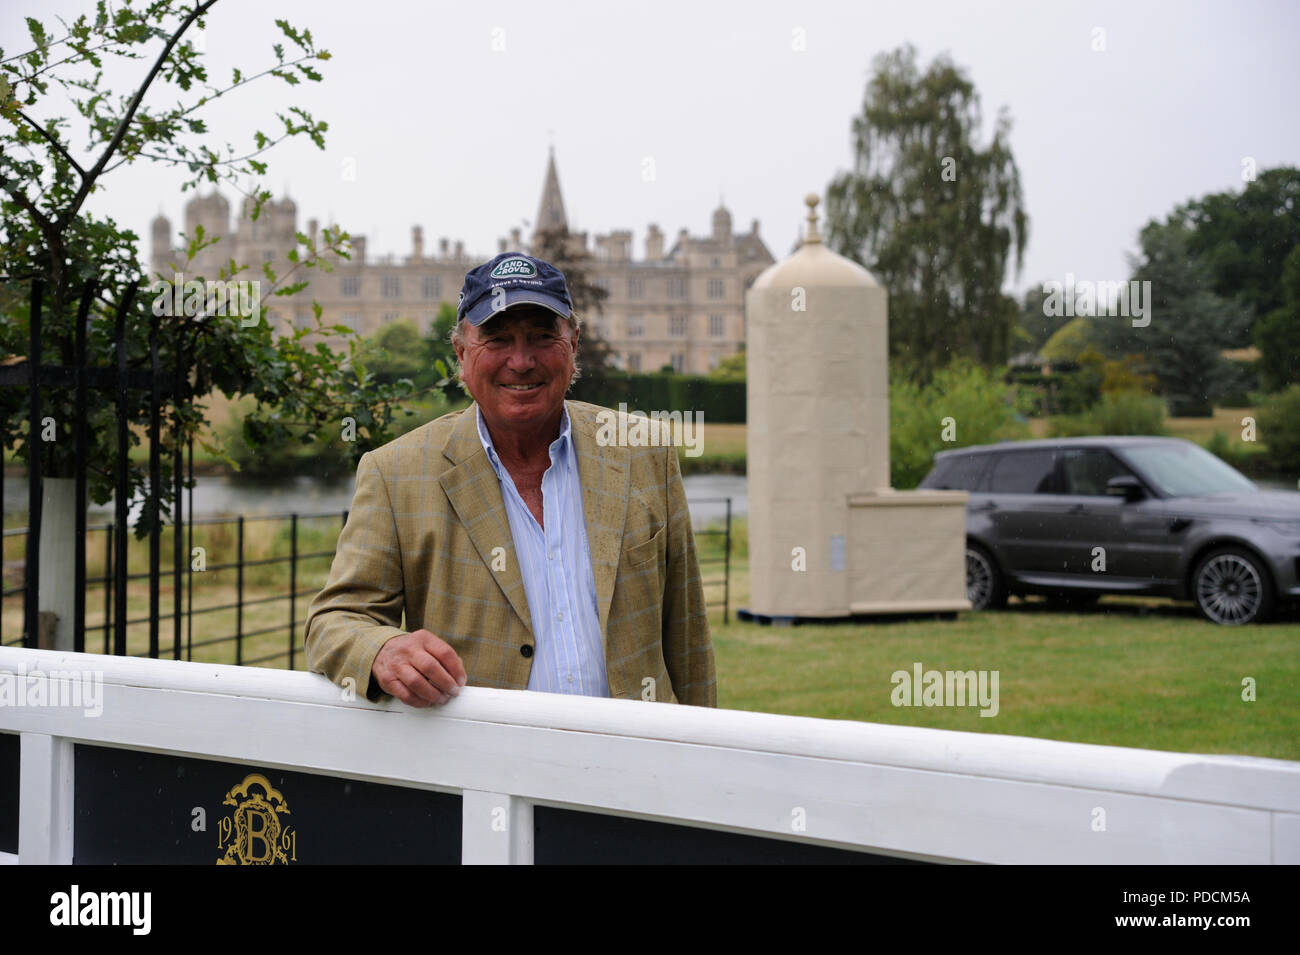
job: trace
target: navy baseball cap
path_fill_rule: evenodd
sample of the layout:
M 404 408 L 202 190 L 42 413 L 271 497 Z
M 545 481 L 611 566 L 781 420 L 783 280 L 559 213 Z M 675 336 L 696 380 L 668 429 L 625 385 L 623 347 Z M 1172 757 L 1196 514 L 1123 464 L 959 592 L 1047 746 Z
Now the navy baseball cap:
M 571 317 L 572 303 L 563 274 L 548 262 L 518 252 L 500 254 L 466 273 L 457 308 L 457 319 L 465 318 L 472 325 L 477 327 L 498 312 L 517 304 L 528 303 L 544 306 L 564 318 Z

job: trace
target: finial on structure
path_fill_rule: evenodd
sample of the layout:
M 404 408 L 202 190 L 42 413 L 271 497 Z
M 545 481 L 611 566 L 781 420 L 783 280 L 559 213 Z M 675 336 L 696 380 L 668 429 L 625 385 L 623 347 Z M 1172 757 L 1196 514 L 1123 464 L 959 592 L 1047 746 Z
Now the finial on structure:
M 821 244 L 821 238 L 818 230 L 816 208 L 819 202 L 818 194 L 811 193 L 806 196 L 804 201 L 809 208 L 807 220 L 807 232 L 803 244 Z

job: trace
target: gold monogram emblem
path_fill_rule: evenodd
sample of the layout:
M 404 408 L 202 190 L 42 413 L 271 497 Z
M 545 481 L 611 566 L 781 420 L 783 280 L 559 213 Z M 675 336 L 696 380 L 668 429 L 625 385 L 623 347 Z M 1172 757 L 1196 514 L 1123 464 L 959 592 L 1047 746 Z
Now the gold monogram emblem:
M 296 831 L 290 826 L 283 825 L 280 816 L 290 812 L 283 795 L 271 786 L 268 779 L 260 774 L 251 774 L 226 794 L 221 804 L 233 807 L 218 823 L 218 849 L 225 848 L 225 855 L 217 860 L 217 865 L 267 865 L 296 862 Z

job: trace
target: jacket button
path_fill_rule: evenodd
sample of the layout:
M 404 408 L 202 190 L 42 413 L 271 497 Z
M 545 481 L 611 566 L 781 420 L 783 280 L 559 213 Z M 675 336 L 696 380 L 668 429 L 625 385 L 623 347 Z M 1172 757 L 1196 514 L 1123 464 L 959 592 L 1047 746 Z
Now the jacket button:
M 533 654 L 533 649 L 532 645 L 525 644 L 520 647 L 520 652 L 523 657 L 530 658 Z

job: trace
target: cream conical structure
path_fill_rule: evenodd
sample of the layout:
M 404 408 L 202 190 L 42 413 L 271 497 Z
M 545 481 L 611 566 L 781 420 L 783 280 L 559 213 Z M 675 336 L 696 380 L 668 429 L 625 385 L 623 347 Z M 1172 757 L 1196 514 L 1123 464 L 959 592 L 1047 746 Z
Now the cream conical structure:
M 842 617 L 857 613 L 942 612 L 970 608 L 965 598 L 964 492 L 897 492 L 890 490 L 887 293 L 865 268 L 829 250 L 821 241 L 816 220 L 817 195 L 810 195 L 806 238 L 794 255 L 759 274 L 746 296 L 747 362 L 747 454 L 751 597 L 746 615 L 777 618 Z

